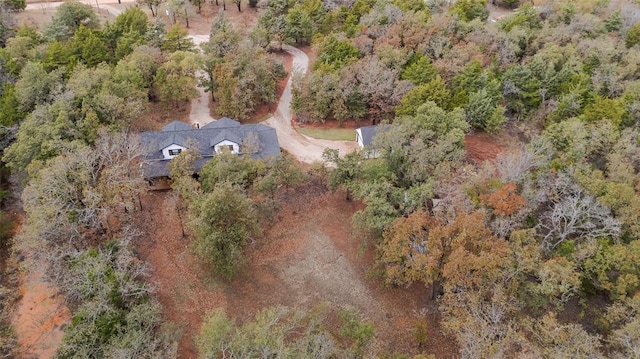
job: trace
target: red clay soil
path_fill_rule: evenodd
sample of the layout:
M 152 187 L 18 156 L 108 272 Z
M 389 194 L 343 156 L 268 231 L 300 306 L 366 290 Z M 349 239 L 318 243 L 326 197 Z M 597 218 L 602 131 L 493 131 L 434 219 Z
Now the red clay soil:
M 188 102 L 180 102 L 180 103 L 168 106 L 169 105 L 158 103 L 150 103 L 147 105 L 147 109 L 141 116 L 131 123 L 132 129 L 136 131 L 158 131 L 169 122 L 176 120 L 189 123 L 190 103 Z
M 61 327 L 70 321 L 70 313 L 64 302 L 63 296 L 43 278 L 43 272 L 34 269 L 21 276 L 20 294 L 21 298 L 17 306 L 12 319 L 12 324 L 17 340 L 18 358 L 35 358 L 44 359 L 53 358 L 64 333 Z
M 466 135 L 464 141 L 468 159 L 475 162 L 481 162 L 495 159 L 499 153 L 505 150 L 506 146 L 500 136 L 492 135 L 481 131 L 477 131 Z
M 248 263 L 244 272 L 237 279 L 230 283 L 216 277 L 191 254 L 189 249 L 190 237 L 182 237 L 175 197 L 171 192 L 153 192 L 144 196 L 143 203 L 145 209 L 139 218 L 146 234 L 137 241 L 138 254 L 151 265 L 151 281 L 157 288 L 156 295 L 163 307 L 165 317 L 177 324 L 183 332 L 179 345 L 179 358 L 195 358 L 197 354 L 193 341 L 206 313 L 215 308 L 223 308 L 227 314 L 241 322 L 248 320 L 262 308 L 276 306 L 308 309 L 321 304 L 336 311 L 347 306 L 353 306 L 375 325 L 379 353 L 401 353 L 413 355 L 420 352 L 412 336 L 412 329 L 417 320 L 427 320 L 429 336 L 424 349 L 440 358 L 452 358 L 456 350 L 453 340 L 440 333 L 436 305 L 429 300 L 426 288 L 420 284 L 405 288 L 384 288 L 379 277 L 371 274 L 374 260 L 372 250 L 361 252 L 360 247 L 361 242 L 351 234 L 351 216 L 359 208 L 357 203 L 344 201 L 344 193 L 333 194 L 307 188 L 307 191 L 286 193 L 280 202 L 282 206 L 276 213 L 271 227 L 248 247 L 245 254 Z

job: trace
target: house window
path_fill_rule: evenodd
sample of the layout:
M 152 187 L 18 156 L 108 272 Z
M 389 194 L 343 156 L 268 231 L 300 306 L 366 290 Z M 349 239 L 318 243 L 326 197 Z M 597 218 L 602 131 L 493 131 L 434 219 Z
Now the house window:
M 219 145 L 216 150 L 218 153 L 222 153 L 226 151 L 233 153 L 234 151 L 234 146 L 232 145 Z
M 181 149 L 169 149 L 168 152 L 169 155 L 172 156 L 177 156 L 179 153 L 180 155 Z

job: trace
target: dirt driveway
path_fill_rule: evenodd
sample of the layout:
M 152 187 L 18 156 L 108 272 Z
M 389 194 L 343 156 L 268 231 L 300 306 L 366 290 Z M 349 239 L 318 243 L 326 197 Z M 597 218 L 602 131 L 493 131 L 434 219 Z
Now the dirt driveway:
M 290 76 L 279 102 L 274 116 L 264 121 L 264 123 L 276 129 L 278 137 L 281 147 L 293 155 L 300 161 L 306 163 L 312 163 L 316 161 L 322 161 L 322 153 L 327 148 L 337 149 L 343 155 L 357 149 L 357 145 L 355 141 L 333 141 L 316 139 L 305 136 L 301 134 L 293 128 L 292 123 L 291 103 L 292 95 L 292 82 L 293 76 Z M 302 73 L 307 73 L 309 62 L 307 55 L 303 51 L 291 46 L 283 45 L 283 49 L 293 56 L 293 72 Z

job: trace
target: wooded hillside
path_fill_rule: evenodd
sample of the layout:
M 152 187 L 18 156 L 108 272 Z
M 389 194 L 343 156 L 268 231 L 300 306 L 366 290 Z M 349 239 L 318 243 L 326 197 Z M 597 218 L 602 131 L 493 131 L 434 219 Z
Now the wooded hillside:
M 640 356 L 640 6 L 635 0 L 498 2 L 499 8 L 482 0 L 433 1 L 393 0 L 357 0 L 350 5 L 329 8 L 321 0 L 275 0 L 258 4 L 256 26 L 241 30 L 221 10 L 211 21 L 210 39 L 198 49 L 180 24 L 195 7 L 222 5 L 169 1 L 176 23 L 169 28 L 156 18 L 159 3 L 141 1 L 152 13 L 131 6 L 112 22 L 101 23 L 91 7 L 74 1 L 61 4 L 44 31 L 13 23 L 13 13 L 25 7 L 18 1 L 3 3 L 0 31 L 0 113 L 2 161 L 23 188 L 21 196 L 25 219 L 12 244 L 17 253 L 27 253 L 45 266 L 46 276 L 64 295 L 73 315 L 55 357 L 165 358 L 179 356 L 174 324 L 166 322 L 148 277 L 148 266 L 137 257 L 133 241 L 141 234 L 134 221 L 143 209 L 140 197 L 147 189 L 138 162 L 143 150 L 137 135 L 143 116 L 186 106 L 198 95 L 197 86 L 205 87 L 220 114 L 244 120 L 260 105 L 277 102 L 277 83 L 287 75 L 272 53 L 286 44 L 305 47 L 317 57 L 309 74 L 294 74 L 292 110 L 298 123 L 347 122 L 380 126 L 373 143 L 376 159 L 358 151 L 344 155 L 327 148 L 324 163 L 301 167 L 288 154 L 266 162 L 224 153 L 207 163 L 197 179 L 192 174 L 197 151 L 183 151 L 171 164 L 172 189 L 185 239 L 199 261 L 231 287 L 243 273 L 245 255 L 279 216 L 284 203 L 302 192 L 330 188 L 361 204 L 352 219 L 353 237 L 377 258 L 371 275 L 390 289 L 419 282 L 430 289 L 423 302 L 437 306 L 439 322 L 425 319 L 414 326 L 413 341 L 394 353 L 380 352 L 373 324 L 353 309 L 322 311 L 266 308 L 240 324 L 219 309 L 207 315 L 196 341 L 201 358 L 236 357 L 423 357 L 433 352 L 423 346 L 432 330 L 442 330 L 457 342 L 453 358 L 627 358 Z M 475 130 L 518 139 L 492 161 L 473 163 L 465 153 L 464 137 Z M 11 236 L 1 215 L 0 246 Z M 11 353 L 13 340 L 0 341 L 0 349 Z M 513 10 L 497 20 L 489 10 Z

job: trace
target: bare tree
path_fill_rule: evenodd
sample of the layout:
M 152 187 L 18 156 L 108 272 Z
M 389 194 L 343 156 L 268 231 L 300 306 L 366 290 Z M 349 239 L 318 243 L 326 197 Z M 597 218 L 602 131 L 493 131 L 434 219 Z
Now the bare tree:
M 548 250 L 552 250 L 568 239 L 586 238 L 591 239 L 606 237 L 611 237 L 615 238 L 620 234 L 621 226 L 620 222 L 613 217 L 609 209 L 597 201 L 592 195 L 584 193 L 567 175 L 560 174 L 555 182 L 555 189 L 550 197 L 548 208 L 540 217 L 540 221 L 536 228 L 543 237 L 543 247 Z

